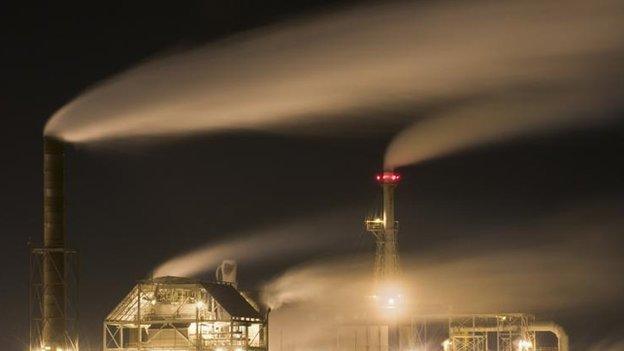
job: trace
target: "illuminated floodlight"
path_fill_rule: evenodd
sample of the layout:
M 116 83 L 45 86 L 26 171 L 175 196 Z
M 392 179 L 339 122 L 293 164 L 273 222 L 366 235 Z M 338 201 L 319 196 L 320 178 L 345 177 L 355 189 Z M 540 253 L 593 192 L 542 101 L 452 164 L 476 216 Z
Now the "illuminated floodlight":
M 442 345 L 444 351 L 449 351 L 451 350 L 452 342 L 450 339 L 447 339 L 443 341 L 441 345 Z
M 518 349 L 519 351 L 523 351 L 530 350 L 533 346 L 532 342 L 530 340 L 526 340 L 522 339 L 518 341 Z
M 391 316 L 395 316 L 395 317 L 403 312 L 405 303 L 404 299 L 403 290 L 400 284 L 386 282 L 380 284 L 375 290 L 371 297 L 375 306 L 382 315 Z

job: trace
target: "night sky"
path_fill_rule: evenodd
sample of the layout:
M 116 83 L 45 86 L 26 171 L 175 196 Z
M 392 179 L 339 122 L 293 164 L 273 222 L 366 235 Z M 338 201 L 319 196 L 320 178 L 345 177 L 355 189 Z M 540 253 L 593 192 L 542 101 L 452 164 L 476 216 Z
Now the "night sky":
M 99 347 L 102 320 L 138 279 L 145 278 L 156 265 L 185 250 L 241 232 L 342 209 L 361 216 L 345 217 L 340 230 L 354 246 L 335 249 L 361 253 L 373 250 L 360 222 L 380 198 L 371 176 L 381 167 L 384 147 L 397 129 L 387 128 L 374 134 L 292 137 L 253 133 L 232 133 L 161 140 L 121 141 L 96 148 L 70 146 L 67 151 L 67 226 L 70 246 L 79 250 L 81 257 L 81 301 L 82 345 Z M 0 343 L 5 350 L 24 350 L 27 343 L 27 241 L 39 241 L 41 234 L 42 130 L 47 118 L 84 89 L 159 52 L 179 50 L 285 19 L 354 5 L 353 1 L 190 1 L 179 4 L 119 2 L 18 6 L 0 9 L 2 32 L 0 115 L 3 123 L 0 228 L 5 241 L 0 252 Z M 612 223 L 621 245 L 624 228 L 619 217 L 624 211 L 624 121 L 606 125 L 539 135 L 473 149 L 402 170 L 405 179 L 398 194 L 402 250 L 416 253 L 475 236 L 474 252 L 488 249 L 487 245 L 514 247 L 556 240 L 542 236 L 505 234 L 520 232 L 545 219 L 579 211 L 588 217 Z M 624 323 L 624 306 L 613 305 L 584 311 L 563 311 L 553 314 L 569 331 L 573 342 L 592 342 L 617 331 Z M 253 287 L 292 264 L 332 253 L 324 250 L 286 261 L 278 259 L 239 268 L 243 286 Z

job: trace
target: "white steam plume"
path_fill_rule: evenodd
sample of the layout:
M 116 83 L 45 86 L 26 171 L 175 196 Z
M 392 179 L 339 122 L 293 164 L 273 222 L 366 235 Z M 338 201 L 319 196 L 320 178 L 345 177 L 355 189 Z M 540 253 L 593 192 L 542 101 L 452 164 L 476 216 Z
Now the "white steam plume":
M 153 272 L 153 276 L 194 276 L 212 269 L 226 259 L 234 259 L 241 263 L 247 263 L 286 260 L 313 252 L 317 252 L 322 248 L 344 245 L 349 242 L 349 237 L 340 235 L 330 228 L 345 228 L 344 218 L 354 218 L 351 212 L 343 210 L 332 213 L 327 213 L 323 216 L 294 220 L 265 229 L 242 233 L 238 233 L 235 238 L 231 238 L 215 243 L 211 243 L 182 254 L 168 260 L 157 267 Z
M 624 271 L 624 264 L 618 254 L 613 252 L 587 252 L 587 246 L 554 245 L 539 248 L 531 247 L 501 252 L 492 251 L 471 256 L 464 255 L 466 246 L 479 244 L 474 241 L 461 245 L 446 247 L 441 250 L 428 253 L 418 260 L 402 260 L 404 272 L 403 292 L 407 300 L 402 317 L 406 319 L 425 313 L 441 316 L 450 313 L 498 313 L 524 311 L 549 315 L 556 311 L 568 313 L 586 308 L 597 308 L 621 304 L 624 285 L 619 278 Z M 336 325 L 357 323 L 364 313 L 376 312 L 367 307 L 371 303 L 366 299 L 373 291 L 370 258 L 317 262 L 291 269 L 269 283 L 265 289 L 265 301 L 274 308 L 271 321 L 274 334 L 282 330 L 291 349 L 300 350 L 322 349 L 336 341 Z M 366 320 L 375 319 L 370 314 Z
M 420 120 L 402 131 L 392 139 L 386 150 L 384 161 L 384 168 L 390 170 L 402 166 L 419 163 L 434 158 L 461 151 L 482 144 L 500 141 L 529 134 L 606 122 L 617 116 L 608 108 L 616 108 L 617 94 L 621 96 L 622 90 L 611 90 L 610 92 L 603 91 L 598 95 L 589 91 L 561 91 L 556 94 L 551 92 L 538 95 L 520 95 L 489 98 L 485 101 L 478 101 L 443 112 L 436 116 Z
M 383 122 L 398 111 L 409 113 L 420 107 L 449 103 L 472 96 L 484 97 L 529 86 L 573 86 L 589 77 L 596 80 L 591 94 L 599 95 L 613 87 L 604 77 L 617 77 L 622 67 L 617 55 L 621 54 L 624 40 L 624 2 L 612 0 L 598 2 L 524 0 L 519 1 L 403 2 L 369 6 L 298 22 L 274 26 L 181 54 L 155 59 L 114 77 L 91 89 L 58 111 L 47 124 L 45 132 L 71 142 L 86 142 L 122 137 L 212 132 L 227 129 L 249 129 L 309 132 L 310 128 L 292 128 L 299 125 L 317 124 L 319 132 L 326 132 L 330 123 L 318 124 L 322 118 L 344 123 L 344 115 L 370 117 L 372 113 Z
M 544 238 L 541 243 L 531 240 L 530 246 L 510 248 L 508 241 L 500 248 L 492 238 L 467 235 L 468 240 L 449 242 L 442 247 L 412 256 L 403 256 L 403 286 L 407 301 L 403 315 L 406 319 L 423 313 L 443 315 L 450 313 L 499 313 L 519 311 L 550 315 L 554 314 L 569 315 L 580 311 L 618 305 L 624 301 L 624 282 L 619 278 L 624 272 L 624 259 L 618 250 L 620 242 L 618 225 L 614 225 L 610 208 L 606 218 L 596 213 L 603 207 L 595 207 L 590 209 L 576 210 L 550 219 L 534 227 L 525 228 L 525 235 Z M 371 309 L 367 309 L 366 297 L 372 290 L 371 257 L 353 257 L 312 262 L 290 269 L 266 284 L 264 291 L 264 301 L 273 308 L 271 323 L 273 335 L 282 333 L 288 337 L 283 342 L 292 350 L 329 349 L 336 341 L 336 326 L 352 324 L 364 315 L 366 320 L 372 320 Z M 616 341 L 603 344 L 616 351 L 621 344 Z M 479 247 L 488 247 L 484 251 L 466 250 Z

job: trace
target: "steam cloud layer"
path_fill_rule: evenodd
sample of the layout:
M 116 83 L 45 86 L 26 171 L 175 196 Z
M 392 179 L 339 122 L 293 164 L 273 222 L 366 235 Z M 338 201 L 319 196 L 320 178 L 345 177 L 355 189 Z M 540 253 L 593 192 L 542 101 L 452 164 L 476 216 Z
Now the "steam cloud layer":
M 343 224 L 339 222 L 344 218 L 353 217 L 344 211 L 337 211 L 333 213 L 328 213 L 321 217 L 294 220 L 265 229 L 237 235 L 238 238 L 216 243 L 212 243 L 175 257 L 165 262 L 156 268 L 153 273 L 154 277 L 165 276 L 196 276 L 218 266 L 223 260 L 232 259 L 248 264 L 258 262 L 286 260 L 314 252 L 318 252 L 320 249 L 348 243 L 348 238 L 326 230 L 321 229 L 327 227 L 339 227 Z
M 361 8 L 257 31 L 184 53 L 155 59 L 101 83 L 58 111 L 47 124 L 45 133 L 75 144 L 136 136 L 180 135 L 242 129 L 303 133 L 327 131 L 327 125 L 349 123 L 358 131 L 360 118 L 378 118 L 377 124 L 391 123 L 392 116 L 427 111 L 410 117 L 415 124 L 401 132 L 388 147 L 384 166 L 389 169 L 430 159 L 480 144 L 529 133 L 591 123 L 609 116 L 609 111 L 621 105 L 624 43 L 624 1 L 608 0 L 597 2 L 525 0 L 386 4 Z M 621 281 L 622 260 L 606 246 L 588 252 L 586 243 L 568 243 L 539 248 L 532 247 L 479 256 L 449 255 L 461 251 L 461 247 L 446 247 L 416 261 L 404 260 L 410 299 L 440 306 L 463 306 L 467 311 L 540 310 L 606 305 L 621 298 L 624 288 Z M 351 315 L 370 283 L 370 268 L 363 260 L 355 258 L 328 263 L 312 264 L 290 270 L 265 286 L 266 303 L 276 308 L 272 325 L 297 326 L 286 333 L 302 345 L 317 347 L 331 341 L 325 310 Z M 159 266 L 154 275 L 194 275 L 227 258 L 248 261 L 308 250 L 328 243 L 322 238 L 303 235 L 294 247 L 286 236 L 300 231 L 286 228 L 262 233 L 247 238 L 201 249 Z M 601 228 L 586 228 L 589 233 Z
M 277 130 L 287 132 L 304 132 L 295 125 L 320 126 L 322 120 L 344 123 L 347 115 L 379 119 L 378 125 L 389 121 L 393 116 L 431 109 L 436 112 L 412 116 L 418 123 L 400 135 L 388 150 L 386 167 L 391 168 L 427 159 L 480 143 L 514 135 L 594 120 L 620 102 L 624 29 L 624 3 L 615 0 L 595 1 L 498 1 L 399 3 L 366 7 L 253 32 L 188 52 L 152 60 L 106 81 L 59 110 L 48 123 L 44 132 L 71 142 L 87 142 L 116 138 L 209 132 L 234 129 Z M 359 129 L 355 118 L 352 130 Z
M 407 313 L 403 314 L 405 319 L 422 314 L 443 316 L 449 313 L 500 313 L 504 311 L 521 311 L 549 315 L 563 311 L 580 311 L 616 305 L 623 302 L 624 284 L 619 277 L 624 271 L 624 260 L 617 248 L 620 221 L 616 225 L 597 214 L 605 209 L 593 208 L 586 211 L 573 211 L 547 220 L 535 226 L 525 228 L 527 237 L 543 237 L 542 243 L 510 248 L 508 240 L 502 247 L 490 238 L 468 235 L 465 241 L 447 243 L 442 247 L 416 255 L 406 256 L 402 260 Z M 365 293 L 372 292 L 370 257 L 351 257 L 327 261 L 319 261 L 292 268 L 267 284 L 264 293 L 266 303 L 275 309 L 272 315 L 273 335 L 284 333 L 287 337 L 285 344 L 289 349 L 302 350 L 329 349 L 336 343 L 336 323 L 348 324 L 357 321 L 366 311 Z M 619 350 L 622 344 L 620 337 L 589 349 Z M 481 252 L 477 247 L 488 247 Z M 510 234 L 502 232 L 498 236 Z

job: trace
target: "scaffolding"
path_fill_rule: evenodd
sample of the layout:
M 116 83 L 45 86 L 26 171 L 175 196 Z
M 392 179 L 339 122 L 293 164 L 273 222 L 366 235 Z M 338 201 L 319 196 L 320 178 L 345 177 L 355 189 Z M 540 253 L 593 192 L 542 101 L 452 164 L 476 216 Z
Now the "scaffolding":
M 403 326 L 401 331 L 404 345 L 408 345 L 408 349 L 429 350 L 437 350 L 442 348 L 446 351 L 537 351 L 568 350 L 567 337 L 563 328 L 552 322 L 536 322 L 534 315 L 522 313 L 501 313 L 499 314 L 458 314 L 436 315 L 420 315 L 411 319 L 409 325 Z M 556 337 L 557 341 L 552 345 L 552 336 Z M 540 335 L 540 340 L 536 337 L 540 333 L 546 333 Z M 546 337 L 547 333 L 554 334 Z
M 61 248 L 34 248 L 30 250 L 29 269 L 29 351 L 79 351 L 78 324 L 78 256 L 75 250 Z M 63 326 L 64 333 L 55 350 L 51 350 L 50 346 L 46 344 L 45 330 L 52 324 Z M 48 292 L 57 290 L 59 285 L 63 287 L 62 297 Z M 51 279 L 44 279 L 50 275 L 56 275 Z M 52 296 L 53 300 L 46 300 L 46 296 Z
M 228 350 L 235 351 L 249 350 L 266 351 L 268 338 L 267 321 L 247 298 L 232 285 L 224 282 L 203 282 L 187 278 L 171 277 L 160 277 L 139 282 L 114 310 L 107 317 L 103 326 L 103 350 L 108 351 L 207 350 L 224 351 Z
M 534 317 L 528 314 L 514 313 L 509 314 L 485 314 L 457 315 L 449 317 L 449 349 L 453 351 L 484 351 L 489 350 L 506 351 L 525 350 L 534 349 L 536 343 L 535 332 L 530 328 L 534 321 Z

